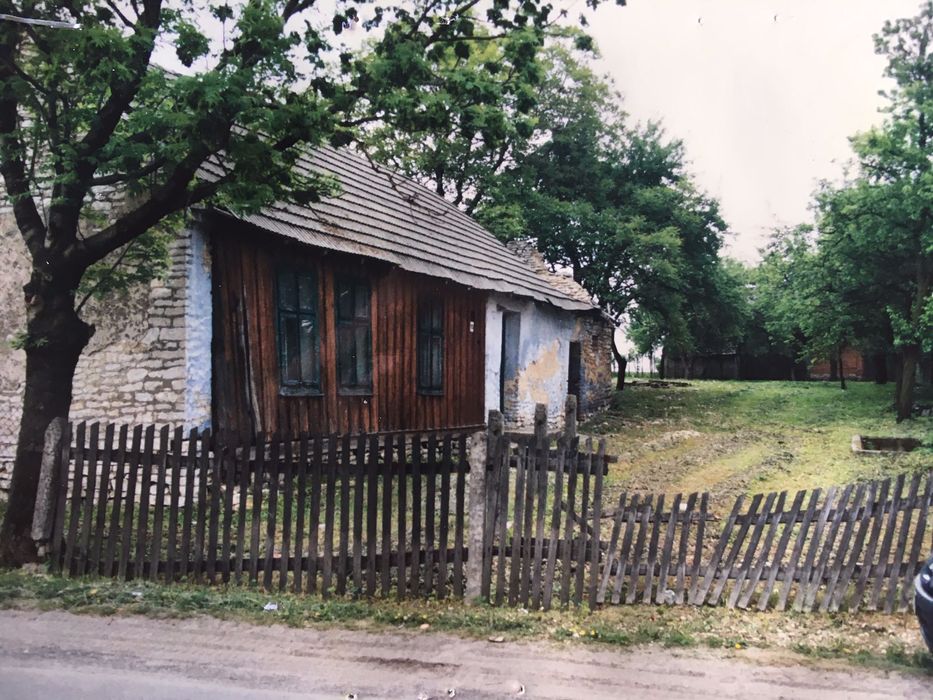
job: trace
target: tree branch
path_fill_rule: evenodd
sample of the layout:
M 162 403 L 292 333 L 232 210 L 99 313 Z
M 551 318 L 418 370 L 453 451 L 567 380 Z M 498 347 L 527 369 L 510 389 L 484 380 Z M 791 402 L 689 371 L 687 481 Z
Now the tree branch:
M 34 262 L 41 260 L 46 236 L 46 228 L 32 195 L 24 158 L 24 147 L 17 133 L 19 127 L 18 102 L 11 85 L 15 53 L 20 39 L 19 29 L 6 22 L 6 27 L 0 28 L 0 168 L 7 194 L 12 201 L 14 216 L 24 241 Z

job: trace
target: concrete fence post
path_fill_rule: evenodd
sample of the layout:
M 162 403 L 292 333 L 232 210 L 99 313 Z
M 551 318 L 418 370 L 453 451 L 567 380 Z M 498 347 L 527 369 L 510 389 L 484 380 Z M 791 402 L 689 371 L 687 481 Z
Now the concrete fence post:
M 481 596 L 482 573 L 484 564 L 484 528 L 486 513 L 486 496 L 487 432 L 483 430 L 472 434 L 469 455 L 469 509 L 468 556 L 466 570 L 465 600 L 470 603 L 477 601 Z
M 63 449 L 62 444 L 66 423 L 64 418 L 56 418 L 51 422 L 46 430 L 31 533 L 38 547 L 40 556 L 44 555 L 45 547 L 52 537 L 61 470 L 60 465 Z

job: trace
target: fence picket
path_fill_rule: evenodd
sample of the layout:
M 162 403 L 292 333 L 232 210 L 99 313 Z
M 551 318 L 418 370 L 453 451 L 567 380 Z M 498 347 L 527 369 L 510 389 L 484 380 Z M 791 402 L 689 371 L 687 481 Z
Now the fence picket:
M 169 489 L 169 514 L 168 537 L 165 580 L 169 583 L 173 583 L 175 579 L 177 552 L 180 489 L 181 479 L 184 429 L 179 425 L 174 432 L 172 443 L 173 449 L 171 471 L 171 483 Z
M 578 606 L 582 604 L 583 593 L 585 577 L 586 551 L 588 536 L 588 528 L 586 516 L 589 509 L 589 497 L 590 479 L 592 468 L 592 440 L 587 437 L 584 448 L 585 452 L 583 460 L 583 471 L 580 508 L 578 515 L 579 521 L 579 544 L 577 554 L 577 561 L 576 578 L 574 588 L 574 603 Z
M 836 586 L 842 573 L 846 553 L 849 549 L 849 543 L 863 505 L 866 489 L 866 484 L 859 484 L 856 490 L 854 499 L 849 509 L 849 516 L 846 520 L 840 544 L 837 549 L 836 554 L 828 575 L 826 588 L 819 607 L 820 611 L 827 611 L 836 595 Z
M 663 604 L 667 598 L 668 582 L 674 541 L 680 513 L 680 506 L 682 499 L 682 493 L 677 493 L 674 498 L 671 507 L 667 530 L 661 552 L 661 560 L 655 600 L 656 604 Z
M 364 493 L 366 474 L 365 466 L 366 456 L 366 441 L 364 436 L 361 432 L 356 438 L 356 445 L 354 465 L 353 506 L 352 554 L 353 584 L 353 592 L 358 593 L 363 590 L 362 573 L 363 518 L 364 514 Z
M 308 523 L 308 549 L 306 590 L 310 593 L 317 592 L 318 565 L 320 530 L 319 526 L 321 503 L 323 468 L 322 462 L 323 452 L 323 436 L 319 434 L 314 437 L 309 450 L 308 445 L 308 436 L 304 435 L 302 441 L 302 448 L 305 455 L 303 466 L 303 470 L 310 470 L 311 482 L 310 512 Z M 330 547 L 325 549 L 323 560 L 323 566 L 330 573 L 330 562 L 332 551 Z M 325 541 L 332 541 L 332 530 L 329 534 L 325 533 Z M 330 587 L 329 573 L 326 584 L 322 586 L 325 590 Z M 325 490 L 329 489 L 332 482 L 328 481 Z M 332 513 L 327 522 L 332 523 Z M 310 462 L 307 455 L 310 450 Z
M 122 541 L 124 534 L 120 528 L 124 487 L 126 470 L 126 458 L 128 426 L 124 424 L 119 428 L 115 464 L 115 483 L 113 500 L 105 554 L 103 564 L 103 573 L 107 576 L 113 576 L 115 560 L 120 559 L 117 550 L 117 542 Z M 69 439 L 66 435 L 63 443 L 66 447 L 69 443 Z M 67 468 L 68 459 L 64 460 Z
M 844 515 L 853 489 L 853 485 L 849 485 L 844 488 L 835 505 L 835 510 L 831 524 L 824 541 L 819 558 L 812 572 L 801 579 L 801 596 L 803 600 L 802 609 L 809 611 L 813 608 L 819 588 L 822 584 L 825 572 L 835 541 L 841 521 Z
M 628 557 L 633 540 L 634 532 L 637 525 L 637 520 L 639 511 L 640 495 L 635 493 L 628 507 L 628 511 L 625 515 L 625 529 L 618 562 L 616 579 L 611 600 L 613 604 L 619 604 L 621 600 L 621 595 L 625 577 Z
M 393 481 L 393 469 L 395 442 L 395 438 L 392 434 L 385 436 L 383 446 L 382 516 L 381 567 L 381 594 L 384 598 L 389 596 L 391 588 L 391 532 Z M 403 480 L 406 476 L 402 473 L 399 478 Z M 404 460 L 400 460 L 400 464 L 404 464 Z
M 784 528 L 773 557 L 768 565 L 768 575 L 766 582 L 759 595 L 757 607 L 760 611 L 764 611 L 769 603 L 772 592 L 775 588 L 778 576 L 786 549 L 793 534 L 794 527 L 807 492 L 803 490 L 799 490 L 795 497 Z M 811 504 L 815 504 L 815 497 L 811 496 L 813 500 Z
M 146 429 L 144 437 L 144 451 L 142 459 L 142 470 L 139 485 L 139 508 L 136 533 L 136 552 L 134 561 L 133 578 L 142 578 L 143 574 L 148 530 L 148 516 L 151 488 L 152 466 L 154 438 L 154 426 L 150 425 Z
M 560 535 L 561 507 L 563 500 L 563 489 L 564 473 L 566 462 L 565 455 L 566 443 L 562 436 L 558 442 L 558 449 L 557 466 L 555 474 L 550 533 L 547 555 L 546 568 L 544 579 L 544 587 L 542 604 L 545 610 L 549 610 L 552 604 Z
M 182 511 L 182 529 L 180 563 L 180 577 L 187 578 L 190 570 L 193 512 L 194 489 L 196 477 L 195 465 L 197 457 L 198 429 L 192 428 L 188 434 L 187 445 L 187 458 L 185 462 L 185 484 L 184 505 Z M 239 540 L 242 542 L 242 535 Z
M 768 557 L 771 551 L 773 541 L 779 528 L 788 491 L 781 491 L 771 516 L 764 542 L 758 553 L 757 561 L 749 576 L 742 592 L 742 586 L 737 583 L 735 589 L 741 591 L 735 603 L 740 609 L 747 609 L 752 596 L 761 578 L 768 561 Z M 797 494 L 801 502 L 803 496 L 802 492 Z
M 109 571 L 101 571 L 100 561 L 105 537 L 106 516 L 109 492 L 113 442 L 115 427 L 113 423 L 108 423 L 105 428 L 97 502 L 97 509 L 92 550 L 89 555 L 90 561 L 89 570 L 92 575 L 110 575 Z
M 888 579 L 888 589 L 884 607 L 884 613 L 891 613 L 894 608 L 898 585 L 900 581 L 900 571 L 916 500 L 920 481 L 920 473 L 915 473 L 910 482 L 906 507 L 903 511 L 897 537 L 897 544 Z M 896 517 L 893 521 L 896 526 Z
M 755 494 L 753 498 L 749 509 L 742 521 L 736 536 L 721 568 L 720 577 L 714 586 L 708 604 L 717 605 L 725 586 L 729 579 L 734 565 L 751 524 L 757 513 L 762 499 L 762 494 Z
M 235 438 L 231 436 L 224 445 L 222 461 L 222 475 L 224 487 L 222 502 L 223 516 L 221 555 L 221 580 L 225 583 L 230 582 L 231 572 L 231 549 L 233 506 L 234 493 L 236 480 L 236 460 L 237 446 Z
M 682 525 L 678 550 L 678 561 L 676 570 L 675 595 L 675 601 L 678 605 L 683 603 L 686 582 L 687 570 L 687 562 L 689 539 L 689 535 L 692 523 L 694 509 L 698 498 L 698 492 L 693 492 L 688 497 Z
M 377 550 L 378 487 L 379 475 L 378 465 L 379 459 L 379 437 L 374 435 L 369 438 L 368 467 L 368 474 L 366 490 L 367 510 L 367 541 L 366 594 L 371 597 L 375 595 L 377 578 L 376 554 Z
M 326 599 L 330 596 L 333 583 L 334 545 L 334 535 L 336 500 L 337 462 L 337 444 L 338 438 L 336 434 L 331 434 L 328 439 L 328 455 L 325 494 L 325 532 L 323 546 L 322 581 L 322 594 Z M 319 461 L 319 453 L 315 452 L 315 459 Z
M 603 570 L 602 579 L 595 603 L 600 604 L 604 603 L 606 594 L 612 573 L 613 565 L 617 562 L 616 550 L 618 543 L 622 523 L 625 513 L 625 507 L 627 495 L 626 492 L 622 492 L 619 499 L 614 519 L 608 547 L 606 554 L 606 560 Z M 621 573 L 617 571 L 617 576 Z
M 422 530 L 422 503 L 423 499 L 422 486 L 422 450 L 421 446 L 422 440 L 420 433 L 415 433 L 412 437 L 411 447 L 412 457 L 412 488 L 411 492 L 412 504 L 412 535 L 411 540 L 412 552 L 410 576 L 410 591 L 413 596 L 419 597 L 422 591 L 421 582 L 422 577 L 420 557 Z
M 311 555 L 304 559 L 304 540 L 306 528 L 305 518 L 307 511 L 307 480 L 310 469 L 309 465 L 308 432 L 301 432 L 298 437 L 298 457 L 295 465 L 297 484 L 297 496 L 293 560 L 294 564 L 292 568 L 293 576 L 292 592 L 299 593 L 304 591 L 306 567 L 310 571 L 311 563 Z M 310 572 L 306 578 L 310 579 Z M 308 586 L 310 591 L 311 586 L 309 582 Z
M 166 425 L 161 428 L 159 438 L 159 451 L 158 470 L 156 480 L 156 502 L 154 511 L 152 541 L 150 557 L 149 579 L 153 581 L 157 580 L 161 559 L 164 522 L 165 488 L 166 484 L 169 442 L 169 427 Z
M 626 603 L 631 604 L 635 602 L 638 591 L 638 584 L 641 571 L 642 557 L 653 511 L 652 505 L 653 497 L 649 495 L 643 502 L 641 516 L 638 522 L 638 531 L 632 556 L 632 563 L 630 580 L 630 584 L 627 592 Z
M 252 472 L 253 487 L 252 492 L 252 514 L 250 526 L 250 548 L 249 577 L 250 583 L 254 585 L 258 584 L 259 564 L 260 536 L 262 517 L 263 485 L 265 466 L 266 441 L 263 435 L 258 435 L 256 441 Z
M 456 466 L 457 471 L 455 509 L 455 521 L 453 579 L 453 589 L 455 597 L 462 598 L 464 594 L 463 579 L 464 566 L 465 508 L 467 452 L 466 435 L 462 433 L 458 439 L 458 456 Z
M 662 519 L 664 508 L 665 495 L 662 494 L 657 497 L 655 512 L 655 516 L 652 524 L 646 560 L 646 568 L 645 583 L 642 600 L 646 603 L 650 603 L 653 596 L 654 577 L 657 560 L 658 544 L 661 529 L 662 529 Z
M 804 547 L 811 522 L 821 493 L 821 489 L 816 489 L 811 492 L 811 496 L 796 540 L 787 567 L 785 568 L 783 584 L 780 591 L 776 608 L 779 612 L 785 609 L 790 590 L 793 585 L 796 566 Z M 787 526 L 789 530 L 793 528 L 795 522 L 791 521 Z
M 570 451 L 567 456 L 570 465 L 567 483 L 567 499 L 562 505 L 565 509 L 564 535 L 562 544 L 561 561 L 561 573 L 560 602 L 562 607 L 569 605 L 572 558 L 572 549 L 574 526 L 573 516 L 578 476 L 578 438 L 574 437 L 571 441 Z
M 272 587 L 273 572 L 277 526 L 279 479 L 280 473 L 280 464 L 282 437 L 276 434 L 272 439 L 268 472 L 269 479 L 268 508 L 266 523 L 266 535 L 264 543 L 263 588 L 267 591 L 271 591 Z
M 732 590 L 726 602 L 728 608 L 735 607 L 752 563 L 761 535 L 777 495 L 775 492 L 771 492 L 766 497 L 764 506 L 760 512 L 750 535 L 748 544 L 745 549 L 745 555 L 734 580 Z
M 921 562 L 920 558 L 925 537 L 928 514 L 930 502 L 933 495 L 933 471 L 927 473 L 926 483 L 919 506 L 918 518 L 915 533 L 902 583 L 900 602 L 898 609 L 902 611 L 907 609 L 913 593 L 913 579 Z
M 438 542 L 439 555 L 438 570 L 437 597 L 442 600 L 446 598 L 448 587 L 447 573 L 448 569 L 448 558 L 451 474 L 452 468 L 452 450 L 451 437 L 448 433 L 443 439 L 441 450 L 441 464 L 440 508 Z
M 515 498 L 513 511 L 511 545 L 511 565 L 509 573 L 509 605 L 514 606 L 518 603 L 519 595 L 521 560 L 521 546 L 522 528 L 524 520 L 525 484 L 527 477 L 527 446 L 520 443 L 516 463 Z M 504 541 L 499 545 L 504 548 Z
M 407 546 L 406 541 L 407 529 L 406 525 L 407 517 L 407 489 L 408 477 L 403 469 L 398 478 L 398 500 L 397 504 L 398 512 L 397 524 L 398 532 L 397 579 L 397 590 L 398 600 L 406 598 L 407 583 L 406 570 L 406 556 Z M 400 434 L 397 438 L 397 448 L 399 463 L 403 465 L 406 464 L 406 440 L 404 435 Z
M 281 549 L 279 559 L 279 573 L 278 590 L 285 591 L 288 582 L 289 560 L 291 552 L 292 536 L 294 477 L 295 468 L 294 459 L 294 443 L 295 439 L 293 435 L 288 435 L 284 444 L 283 509 L 281 536 Z M 296 562 L 295 569 L 300 572 L 300 563 Z
M 719 563 L 727 545 L 733 527 L 745 498 L 744 494 L 740 494 L 735 500 L 732 511 L 724 527 L 716 547 L 705 571 L 702 582 L 694 581 L 695 590 L 691 590 L 690 603 L 696 605 L 703 605 L 707 595 L 714 581 Z
M 436 457 L 437 447 L 436 434 L 432 432 L 429 436 L 427 442 L 427 462 L 425 472 L 426 487 L 425 492 L 425 528 L 424 532 L 425 546 L 425 567 L 424 571 L 425 595 L 430 597 L 434 592 L 434 564 L 436 529 L 435 525 L 436 515 L 436 494 L 437 464 Z
M 95 422 L 90 427 L 87 448 L 85 452 L 85 463 L 86 477 L 84 477 L 83 496 L 80 502 L 83 512 L 79 518 L 80 535 L 77 546 L 75 567 L 78 575 L 83 576 L 87 571 L 87 559 L 91 543 L 90 537 L 93 526 L 92 519 L 93 515 L 98 468 L 97 468 L 99 444 L 99 423 Z
M 878 562 L 875 567 L 875 577 L 869 598 L 867 609 L 873 611 L 877 609 L 878 602 L 887 572 L 890 550 L 894 535 L 905 481 L 905 474 L 899 474 L 895 481 L 895 489 L 893 493 L 884 534 L 878 555 Z

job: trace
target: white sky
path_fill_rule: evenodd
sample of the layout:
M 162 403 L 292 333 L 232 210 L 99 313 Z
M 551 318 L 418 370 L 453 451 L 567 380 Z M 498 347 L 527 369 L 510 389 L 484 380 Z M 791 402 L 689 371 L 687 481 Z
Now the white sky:
M 772 227 L 809 220 L 808 203 L 819 179 L 839 177 L 849 154 L 847 137 L 880 121 L 883 58 L 874 54 L 872 35 L 879 31 L 885 20 L 916 15 L 920 0 L 632 0 L 622 9 L 609 2 L 590 14 L 590 31 L 600 46 L 602 69 L 613 77 L 624 96 L 625 108 L 634 120 L 662 119 L 669 135 L 683 139 L 693 174 L 702 188 L 720 200 L 724 216 L 734 233 L 727 244 L 727 253 L 748 261 L 754 260 Z M 569 1 L 571 15 L 578 14 L 585 3 Z

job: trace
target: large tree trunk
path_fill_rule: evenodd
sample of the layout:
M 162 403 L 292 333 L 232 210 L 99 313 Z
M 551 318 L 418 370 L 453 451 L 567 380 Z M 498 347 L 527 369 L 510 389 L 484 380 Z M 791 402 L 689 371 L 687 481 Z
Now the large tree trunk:
M 616 382 L 616 388 L 619 392 L 624 390 L 625 375 L 627 366 L 627 360 L 619 350 L 616 344 L 615 338 L 613 333 L 611 344 L 612 352 L 618 367 L 618 372 Z
M 874 382 L 877 384 L 886 384 L 888 380 L 887 365 L 887 357 L 885 353 L 876 353 L 873 355 L 874 375 Z
M 897 423 L 910 418 L 913 405 L 913 400 L 916 370 L 920 355 L 920 345 L 912 344 L 903 347 L 901 367 L 895 401 Z
M 71 400 L 74 372 L 81 353 L 93 333 L 93 327 L 81 321 L 74 309 L 74 292 L 50 289 L 34 275 L 33 281 L 24 288 L 27 312 L 26 371 L 23 409 L 8 506 L 0 531 L 0 566 L 15 566 L 35 560 L 36 552 L 31 536 L 31 528 L 46 428 L 55 417 L 68 417 Z
M 839 374 L 840 386 L 842 390 L 846 390 L 846 382 L 845 371 L 843 361 L 843 351 L 841 347 L 837 349 L 837 361 Z
M 661 353 L 660 361 L 658 365 L 658 375 L 659 379 L 664 380 L 666 377 L 666 367 L 665 367 L 667 355 L 667 351 L 665 346 L 662 346 Z

